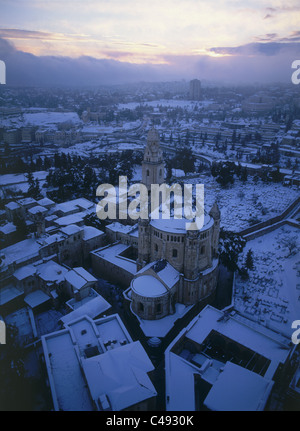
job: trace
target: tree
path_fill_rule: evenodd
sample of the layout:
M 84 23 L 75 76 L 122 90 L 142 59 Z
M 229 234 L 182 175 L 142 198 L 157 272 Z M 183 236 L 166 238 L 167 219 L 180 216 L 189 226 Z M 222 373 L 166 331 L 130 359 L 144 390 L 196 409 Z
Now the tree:
M 34 180 L 33 174 L 30 170 L 27 175 L 27 178 L 29 186 L 27 193 L 28 196 L 34 198 L 34 199 L 38 199 L 40 197 L 41 193 L 39 185 L 38 179 Z
M 252 249 L 249 249 L 246 256 L 245 267 L 249 270 L 253 270 L 254 266 L 253 255 Z
M 192 152 L 193 151 L 189 148 L 181 148 L 176 154 L 172 161 L 175 169 L 182 169 L 185 173 L 192 172 L 194 172 L 195 168 L 195 157 Z
M 297 236 L 293 236 L 291 235 L 283 239 L 282 240 L 282 245 L 286 247 L 287 248 L 289 253 L 287 256 L 288 257 L 295 255 L 298 249 Z
M 243 250 L 246 244 L 246 240 L 238 234 L 230 231 L 226 231 L 221 227 L 220 235 L 219 250 L 219 254 L 221 263 L 231 271 L 235 271 L 238 270 L 238 263 L 237 265 L 239 255 Z
M 234 184 L 234 176 L 236 169 L 236 165 L 232 162 L 220 162 L 216 167 L 215 171 L 216 175 L 216 180 L 222 187 L 226 187 L 230 184 Z
M 17 214 L 15 214 L 13 218 L 13 223 L 16 227 L 16 234 L 18 241 L 25 239 L 28 232 L 28 229 L 24 218 L 21 216 Z
M 169 182 L 171 180 L 172 176 L 172 164 L 170 160 L 170 159 L 166 158 L 168 159 L 165 159 L 166 172 L 166 181 Z
M 248 271 L 246 267 L 244 265 L 243 267 L 239 269 L 239 274 L 242 280 L 247 280 L 249 277 Z
M 0 384 L 0 410 L 5 411 L 28 410 L 32 409 L 30 393 L 28 397 L 29 384 L 30 380 L 25 377 L 25 370 L 24 363 L 25 349 L 20 344 L 18 340 L 18 328 L 14 325 L 6 324 L 6 342 L 5 349 L 1 350 Z
M 243 168 L 242 166 L 240 178 L 243 183 L 245 183 L 247 181 L 248 175 L 248 171 L 246 166 L 244 166 Z

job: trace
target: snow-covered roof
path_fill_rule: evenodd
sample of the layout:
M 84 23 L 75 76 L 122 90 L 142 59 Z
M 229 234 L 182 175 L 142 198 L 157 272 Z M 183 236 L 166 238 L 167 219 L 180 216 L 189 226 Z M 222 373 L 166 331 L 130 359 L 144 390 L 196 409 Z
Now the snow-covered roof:
M 65 276 L 66 281 L 68 281 L 75 289 L 79 290 L 83 287 L 88 283 L 97 281 L 94 277 L 83 268 L 79 267 L 77 267 L 68 272 Z
M 20 208 L 20 205 L 17 203 L 13 201 L 5 205 L 5 209 L 6 208 L 10 210 L 12 210 Z
M 123 269 L 132 274 L 136 274 L 136 264 L 134 261 L 119 255 L 126 251 L 130 246 L 123 244 L 119 243 L 111 246 L 100 248 L 90 253 L 100 257 L 105 260 Z
M 96 400 L 102 393 L 106 393 L 109 397 L 114 410 L 119 410 L 156 395 L 156 391 L 146 373 L 154 369 L 152 364 L 139 341 L 134 343 L 131 338 L 118 315 L 113 315 L 93 321 L 89 316 L 83 316 L 68 323 L 66 329 L 45 335 L 41 337 L 53 400 L 55 410 L 84 411 L 92 410 L 93 406 L 90 399 L 90 395 Z M 89 354 L 87 344 L 93 350 L 91 358 Z M 108 339 L 112 341 L 107 344 Z
M 263 410 L 273 385 L 274 381 L 265 378 L 251 371 L 230 362 L 227 362 L 215 383 L 213 385 L 204 401 L 204 405 L 211 410 L 216 411 L 252 411 Z
M 278 366 L 279 362 L 284 363 L 289 353 L 289 348 L 287 344 L 287 339 L 260 325 L 250 321 L 237 313 L 231 316 L 224 317 L 224 313 L 208 305 L 192 322 L 186 334 L 187 339 L 194 341 L 198 344 L 202 344 L 205 339 L 209 334 L 213 330 L 221 334 L 271 360 L 271 362 L 266 372 L 265 376 L 272 375 Z
M 68 272 L 68 269 L 51 260 L 47 262 L 39 265 L 37 265 L 36 270 L 38 277 L 47 282 L 54 282 L 59 283 L 63 281 Z
M 5 257 L 4 263 L 7 265 L 11 264 L 12 262 L 24 260 L 25 261 L 29 258 L 40 255 L 39 254 L 40 245 L 35 239 L 31 238 L 16 243 L 1 250 Z
M 118 232 L 127 234 L 136 229 L 136 225 L 132 226 L 133 225 L 124 225 L 119 222 L 114 222 L 106 226 L 106 229 L 110 230 L 114 232 Z
M 68 235 L 76 234 L 82 230 L 82 227 L 78 227 L 77 225 L 73 224 L 66 226 L 61 228 L 60 231 L 65 234 Z M 57 220 L 56 221 L 57 223 Z
M 148 275 L 142 275 L 133 279 L 131 285 L 132 288 L 135 293 L 141 296 L 148 297 L 158 297 L 166 294 L 168 291 L 164 285 L 156 278 L 154 276 Z
M 68 272 L 65 277 L 66 281 L 70 283 L 76 290 L 79 290 L 87 284 L 87 281 L 78 274 L 73 270 L 72 270 Z
M 24 299 L 25 303 L 26 303 L 32 308 L 34 308 L 49 300 L 50 298 L 47 294 L 42 291 L 43 290 L 38 289 L 38 290 L 32 292 L 25 296 Z
M 151 219 L 150 225 L 159 230 L 164 232 L 176 234 L 187 234 L 187 224 L 193 222 L 184 218 L 178 219 L 171 218 L 169 219 Z M 212 226 L 214 221 L 209 215 L 205 214 L 203 227 L 199 231 L 204 231 L 208 229 Z
M 13 285 L 9 285 L 1 289 L 0 300 L 0 305 L 3 305 L 7 303 L 24 294 L 25 293 L 21 291 L 14 286 Z
M 82 267 L 76 267 L 72 269 L 75 272 L 88 282 L 95 282 L 97 281 L 95 277 L 94 277 L 87 271 Z
M 20 199 L 16 202 L 19 203 L 19 204 L 24 206 L 32 204 L 37 204 L 37 202 L 40 206 L 41 205 L 40 203 L 35 200 L 35 199 L 31 197 L 27 197 L 27 198 Z
M 96 401 L 104 394 L 108 396 L 113 411 L 119 411 L 158 395 L 147 373 L 153 370 L 154 368 L 140 342 L 138 341 L 132 343 L 125 345 L 120 348 L 108 351 L 100 355 L 88 358 L 82 360 L 82 366 L 92 398 Z
M 165 285 L 169 288 L 173 287 L 179 280 L 180 276 L 180 273 L 166 260 L 162 259 L 157 261 L 151 262 L 143 267 L 137 274 L 141 274 L 144 273 L 150 269 L 152 269 L 158 276 Z
M 37 201 L 38 205 L 44 206 L 53 205 L 56 203 L 50 199 L 46 197 L 44 198 L 43 198 Z
M 6 223 L 6 224 L 0 227 L 0 232 L 1 232 L 5 235 L 7 235 L 11 233 L 16 232 L 16 226 L 12 223 Z
M 104 235 L 104 232 L 94 227 L 90 226 L 84 226 L 83 229 L 83 240 L 86 241 L 87 241 L 93 238 Z
M 79 198 L 72 200 L 57 204 L 56 205 L 54 209 L 56 211 L 60 211 L 64 213 L 66 213 L 74 211 L 74 210 L 79 212 L 80 211 L 87 210 L 91 208 L 95 205 L 94 203 L 84 198 Z
M 22 280 L 28 277 L 33 276 L 36 272 L 36 268 L 32 265 L 27 265 L 16 270 L 13 275 L 16 279 L 21 280 Z
M 101 295 L 97 294 L 96 296 L 87 301 L 82 305 L 64 316 L 60 320 L 64 325 L 84 315 L 86 315 L 93 319 L 108 310 L 111 306 Z
M 33 215 L 39 213 L 44 213 L 48 211 L 48 209 L 42 206 L 38 205 L 29 209 L 28 210 L 29 213 Z
M 84 212 L 77 212 L 79 213 L 70 214 L 56 219 L 55 222 L 56 225 L 65 227 L 71 225 L 73 225 L 77 223 L 82 223 L 83 220 L 86 215 L 86 213 Z
M 54 243 L 55 242 L 59 242 L 64 240 L 65 238 L 66 240 L 66 236 L 59 232 L 54 234 L 48 236 L 48 237 L 43 238 L 42 242 L 43 242 L 44 245 L 49 245 Z

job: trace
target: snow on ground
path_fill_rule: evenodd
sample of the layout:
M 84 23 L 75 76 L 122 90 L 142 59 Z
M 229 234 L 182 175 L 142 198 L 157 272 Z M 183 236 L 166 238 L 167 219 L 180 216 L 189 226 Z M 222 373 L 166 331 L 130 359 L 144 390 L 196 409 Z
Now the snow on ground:
M 23 114 L 24 124 L 28 124 L 37 126 L 41 127 L 42 126 L 47 126 L 55 124 L 63 123 L 67 122 L 77 124 L 81 122 L 79 118 L 77 113 L 73 112 L 56 112 L 46 111 L 48 112 L 28 113 Z
M 221 212 L 221 225 L 227 230 L 237 232 L 250 226 L 251 224 L 251 219 L 256 222 L 264 221 L 273 217 L 280 215 L 287 207 L 292 202 L 299 196 L 299 191 L 282 185 L 281 183 L 266 183 L 259 181 L 256 185 L 250 176 L 245 184 L 238 180 L 228 189 L 223 189 L 216 181 L 214 177 L 201 176 L 194 180 L 189 182 L 204 184 L 205 198 L 205 208 L 209 210 L 216 199 Z
M 140 323 L 140 327 L 146 337 L 165 337 L 167 334 L 173 327 L 176 321 L 184 316 L 193 306 L 186 306 L 182 304 L 178 303 L 175 306 L 176 312 L 161 319 L 155 320 L 148 320 L 142 319 L 136 316 Z
M 29 185 L 27 181 L 27 177 L 26 174 L 7 174 L 3 175 L 0 175 L 0 197 L 3 197 L 5 188 L 16 192 L 21 191 L 19 192 L 25 193 L 28 191 Z M 42 195 L 45 195 L 45 189 L 43 189 L 43 185 L 45 184 L 48 173 L 47 171 L 38 171 L 33 173 L 34 179 L 38 179 Z
M 183 100 L 169 99 L 158 99 L 160 100 L 141 102 L 142 103 L 136 102 L 132 102 L 124 104 L 119 104 L 118 107 L 119 110 L 125 109 L 129 109 L 133 110 L 139 106 L 148 106 L 156 108 L 160 106 L 174 108 L 178 107 L 186 109 L 193 110 L 197 105 L 199 108 L 203 107 L 208 106 L 214 102 L 210 101 L 200 101 L 202 102 L 196 101 Z
M 290 338 L 293 331 L 291 328 L 291 322 L 300 318 L 300 259 L 299 255 L 300 247 L 300 231 L 295 227 L 290 226 L 286 224 L 274 231 L 252 240 L 247 243 L 240 257 L 240 265 L 244 263 L 248 250 L 251 249 L 253 253 L 254 263 L 254 269 L 249 271 L 249 279 L 244 281 L 237 275 L 234 293 L 234 298 L 235 308 L 250 318 L 268 326 L 272 329 L 279 331 Z M 295 243 L 294 254 L 291 255 L 286 243 L 291 243 L 294 237 Z
M 81 129 L 82 133 L 89 133 L 106 134 L 110 134 L 114 132 L 115 130 L 113 126 L 106 126 L 90 123 L 88 123 Z
M 89 157 L 90 153 L 92 152 L 94 156 L 97 155 L 106 154 L 111 152 L 113 153 L 117 151 L 132 150 L 137 150 L 144 149 L 144 145 L 142 143 L 141 145 L 132 143 L 120 142 L 115 142 L 117 143 L 112 142 L 108 145 L 103 146 L 101 142 L 96 142 L 86 141 L 88 142 L 80 143 L 76 144 L 67 148 L 61 148 L 60 151 L 62 153 L 84 157 Z
M 27 182 L 27 178 L 26 174 L 6 174 L 4 175 L 0 175 L 0 187 L 4 186 L 8 186 L 17 184 Z M 34 179 L 43 180 L 45 179 L 49 172 L 45 171 L 39 171 L 33 173 Z
M 78 116 L 77 112 L 62 112 L 48 111 L 42 108 L 38 108 L 40 112 L 28 112 L 17 115 L 6 117 L 8 118 L 2 118 L 1 121 L 2 126 L 6 128 L 18 128 L 28 126 L 28 125 L 42 127 L 52 126 L 56 124 L 65 123 L 81 124 L 81 121 Z

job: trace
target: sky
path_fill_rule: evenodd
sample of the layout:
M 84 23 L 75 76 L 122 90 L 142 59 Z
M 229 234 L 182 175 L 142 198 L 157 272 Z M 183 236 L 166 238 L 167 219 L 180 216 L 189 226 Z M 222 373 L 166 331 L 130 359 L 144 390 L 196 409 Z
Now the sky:
M 42 84 L 65 83 L 73 84 L 86 81 L 104 83 L 122 83 L 140 79 L 149 81 L 199 78 L 235 82 L 250 82 L 289 81 L 291 74 L 291 62 L 300 57 L 300 7 L 299 0 L 280 1 L 276 0 L 120 0 L 0 0 L 0 58 L 7 63 L 7 83 L 19 84 L 35 82 Z M 52 76 L 46 71 L 50 69 Z

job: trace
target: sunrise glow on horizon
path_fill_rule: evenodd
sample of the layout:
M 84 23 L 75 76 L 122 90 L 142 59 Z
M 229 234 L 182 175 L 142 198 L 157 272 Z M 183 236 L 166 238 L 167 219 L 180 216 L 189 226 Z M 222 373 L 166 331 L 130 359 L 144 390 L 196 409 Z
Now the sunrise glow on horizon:
M 175 56 L 207 55 L 218 58 L 232 54 L 213 50 L 220 47 L 234 47 L 259 41 L 264 42 L 276 41 L 284 39 L 297 41 L 293 35 L 298 33 L 300 18 L 300 8 L 297 1 L 284 2 L 273 0 L 272 2 L 249 0 L 240 1 L 218 0 L 214 2 L 190 0 L 172 0 L 147 2 L 130 0 L 98 1 L 93 0 L 83 1 L 67 1 L 63 3 L 56 0 L 44 2 L 35 0 L 25 1 L 17 0 L 13 2 L 6 0 L 0 0 L 1 15 L 0 22 L 0 37 L 10 42 L 19 50 L 39 56 L 61 56 L 74 57 L 88 56 L 100 59 L 111 59 L 133 63 L 169 64 Z

